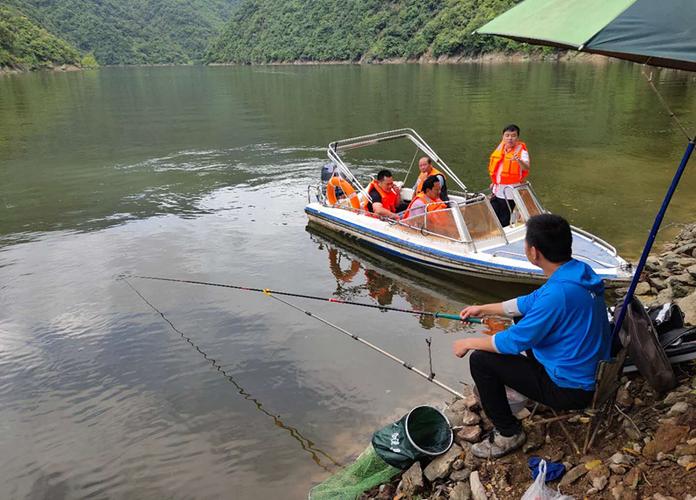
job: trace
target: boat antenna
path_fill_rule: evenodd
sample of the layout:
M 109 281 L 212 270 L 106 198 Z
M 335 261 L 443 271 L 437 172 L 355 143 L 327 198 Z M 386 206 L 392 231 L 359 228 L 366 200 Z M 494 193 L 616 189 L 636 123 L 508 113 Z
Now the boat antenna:
M 404 178 L 404 183 L 406 182 L 414 164 L 420 150 L 417 146 L 413 157 L 408 170 Z

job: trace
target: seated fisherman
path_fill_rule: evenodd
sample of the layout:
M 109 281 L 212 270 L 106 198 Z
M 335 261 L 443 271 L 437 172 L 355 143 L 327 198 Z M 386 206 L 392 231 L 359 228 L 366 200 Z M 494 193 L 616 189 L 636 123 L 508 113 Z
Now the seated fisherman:
M 413 216 L 422 215 L 427 212 L 438 210 L 446 209 L 447 205 L 443 201 L 440 196 L 441 190 L 441 185 L 439 181 L 439 176 L 433 175 L 425 179 L 422 185 L 422 191 L 414 197 L 403 216 L 403 220 Z
M 377 179 L 372 181 L 368 186 L 367 190 L 369 199 L 364 206 L 364 209 L 379 216 L 397 220 L 401 218 L 397 213 L 407 208 L 400 197 L 400 189 L 394 183 L 392 174 L 389 170 L 383 169 L 377 173 Z
M 462 339 L 454 342 L 453 349 L 456 356 L 463 357 L 471 350 L 470 370 L 479 392 L 482 408 L 496 427 L 489 437 L 471 448 L 474 455 L 481 458 L 499 457 L 521 447 L 527 437 L 507 402 L 505 386 L 509 387 L 533 400 L 558 410 L 582 409 L 590 404 L 593 397 L 596 369 L 599 362 L 610 357 L 610 332 L 604 299 L 604 284 L 588 265 L 571 258 L 572 235 L 568 222 L 556 215 L 542 214 L 528 219 L 525 243 L 525 253 L 530 262 L 541 268 L 548 279 L 544 285 L 530 294 L 499 303 L 465 307 L 461 312 L 461 317 L 493 315 L 523 316 L 518 323 L 490 337 Z M 527 356 L 520 354 L 528 349 Z
M 437 176 L 441 187 L 440 198 L 444 201 L 449 201 L 446 184 L 446 180 L 443 174 L 432 165 L 432 158 L 427 157 L 420 158 L 418 166 L 420 173 L 416 183 L 413 189 L 413 197 L 423 191 L 422 185 L 427 178 L 431 176 Z

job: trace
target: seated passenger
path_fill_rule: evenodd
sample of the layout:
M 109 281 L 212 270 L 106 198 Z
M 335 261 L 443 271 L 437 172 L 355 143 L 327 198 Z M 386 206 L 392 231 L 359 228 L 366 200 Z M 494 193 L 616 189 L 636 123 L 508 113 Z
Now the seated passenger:
M 400 189 L 394 183 L 392 174 L 389 170 L 383 169 L 377 173 L 377 180 L 374 180 L 368 185 L 367 190 L 369 199 L 362 208 L 378 216 L 396 220 L 400 219 L 398 212 L 402 211 L 405 207 L 400 195 Z
M 430 212 L 447 208 L 447 204 L 443 202 L 440 195 L 441 191 L 441 185 L 439 181 L 439 176 L 433 175 L 425 179 L 422 185 L 422 191 L 414 197 L 403 216 L 403 219 L 425 214 L 426 212 Z
M 463 308 L 460 315 L 463 320 L 471 316 L 496 315 L 523 316 L 518 323 L 492 336 L 471 337 L 455 341 L 453 347 L 455 355 L 460 358 L 472 351 L 469 361 L 470 371 L 479 393 L 482 407 L 495 426 L 494 433 L 471 449 L 473 455 L 480 458 L 500 457 L 522 446 L 526 438 L 522 425 L 512 413 L 506 394 L 506 386 L 533 400 L 557 410 L 583 409 L 592 402 L 598 363 L 610 357 L 611 333 L 606 312 L 603 280 L 586 264 L 572 258 L 572 235 L 569 223 L 557 215 L 542 214 L 531 217 L 526 223 L 525 254 L 530 262 L 543 270 L 548 279 L 544 285 L 530 294 L 503 302 Z
M 414 199 L 417 194 L 423 191 L 422 185 L 427 178 L 431 176 L 437 176 L 440 183 L 440 198 L 444 201 L 449 201 L 446 184 L 446 180 L 443 174 L 432 165 L 432 159 L 428 157 L 422 157 L 419 161 L 418 167 L 421 172 L 413 189 L 413 193 Z

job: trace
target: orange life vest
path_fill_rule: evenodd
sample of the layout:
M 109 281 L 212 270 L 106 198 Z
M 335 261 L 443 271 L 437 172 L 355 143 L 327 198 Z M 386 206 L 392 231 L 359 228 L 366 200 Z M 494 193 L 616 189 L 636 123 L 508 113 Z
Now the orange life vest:
M 503 142 L 501 142 L 491 155 L 488 168 L 491 179 L 494 184 L 499 184 L 506 185 L 520 183 L 527 177 L 529 170 L 522 170 L 522 165 L 518 161 L 513 159 L 513 156 L 518 155 L 527 150 L 526 143 L 519 141 L 510 152 L 505 153 Z M 500 167 L 500 182 L 497 181 L 497 175 Z
M 429 212 L 434 212 L 432 211 L 447 209 L 447 205 L 439 198 L 434 200 L 428 197 L 425 193 L 422 192 L 413 198 L 408 207 L 404 213 L 403 218 L 404 220 L 409 218 L 410 214 L 411 208 L 415 201 L 419 199 L 426 205 L 426 211 Z
M 373 212 L 372 205 L 372 201 L 370 197 L 370 193 L 374 188 L 380 195 L 382 200 L 381 203 L 384 208 L 394 213 L 396 212 L 397 194 L 393 190 L 386 192 L 380 187 L 377 181 L 373 180 L 368 186 L 367 190 L 368 196 L 363 208 L 365 211 Z
M 445 176 L 440 171 L 433 167 L 429 173 L 420 173 L 416 184 L 414 192 L 414 196 L 422 192 L 422 184 L 428 177 L 436 175 L 442 175 L 443 179 Z M 440 186 L 443 187 L 445 186 Z

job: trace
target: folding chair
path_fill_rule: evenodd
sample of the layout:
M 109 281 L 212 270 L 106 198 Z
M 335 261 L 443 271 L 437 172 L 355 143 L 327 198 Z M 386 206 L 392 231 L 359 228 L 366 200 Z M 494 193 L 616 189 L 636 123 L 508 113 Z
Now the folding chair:
M 532 425 L 537 425 L 549 423 L 558 423 L 561 429 L 578 454 L 585 454 L 591 447 L 600 430 L 602 423 L 606 422 L 605 429 L 610 426 L 615 412 L 617 392 L 621 385 L 620 381 L 627 352 L 627 348 L 622 348 L 614 359 L 599 362 L 595 377 L 595 391 L 591 405 L 583 410 L 573 411 L 561 414 L 552 409 L 554 417 L 537 421 L 531 421 Z M 564 421 L 577 416 L 580 414 L 589 419 L 582 449 L 581 449 L 566 427 Z

